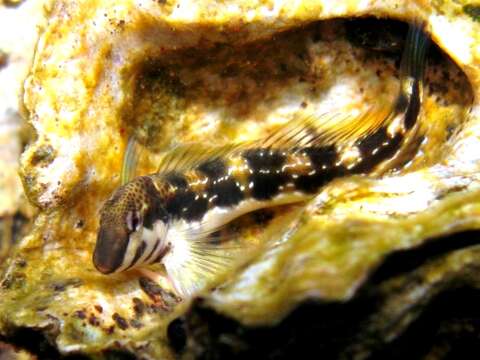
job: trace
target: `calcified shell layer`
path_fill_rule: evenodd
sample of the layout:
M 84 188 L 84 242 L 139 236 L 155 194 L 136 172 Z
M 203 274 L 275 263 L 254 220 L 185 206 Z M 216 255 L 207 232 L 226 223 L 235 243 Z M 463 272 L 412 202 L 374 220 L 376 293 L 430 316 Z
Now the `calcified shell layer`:
M 350 177 L 329 183 L 307 207 L 284 207 L 238 221 L 238 241 L 248 249 L 273 238 L 276 244 L 256 252 L 243 267 L 215 280 L 223 286 L 204 294 L 207 305 L 246 324 L 274 324 L 305 299 L 348 300 L 386 255 L 396 250 L 414 247 L 433 237 L 480 226 L 479 183 L 480 85 L 480 23 L 462 8 L 464 4 L 432 1 L 251 1 L 221 2 L 206 1 L 99 1 L 59 1 L 47 6 L 48 23 L 40 36 L 23 99 L 37 138 L 21 157 L 21 176 L 29 200 L 41 209 L 31 233 L 23 239 L 5 267 L 0 293 L 0 333 L 6 334 L 18 327 L 44 328 L 61 352 L 95 353 L 111 347 L 121 347 L 149 359 L 174 357 L 165 333 L 168 323 L 188 310 L 189 301 L 181 301 L 173 295 L 133 273 L 104 276 L 94 269 L 91 259 L 97 231 L 99 209 L 119 183 L 122 157 L 130 134 L 134 129 L 147 149 L 138 168 L 141 173 L 155 172 L 160 152 L 174 144 L 195 141 L 221 144 L 258 138 L 296 113 L 363 109 L 374 101 L 392 99 L 398 89 L 396 57 L 354 45 L 348 38 L 348 26 L 343 19 L 368 16 L 407 21 L 420 17 L 439 52 L 427 70 L 424 102 L 419 120 L 423 137 L 410 161 L 377 178 Z M 477 255 L 469 253 L 464 263 L 474 262 Z M 300 219 L 297 227 L 289 229 L 292 219 Z

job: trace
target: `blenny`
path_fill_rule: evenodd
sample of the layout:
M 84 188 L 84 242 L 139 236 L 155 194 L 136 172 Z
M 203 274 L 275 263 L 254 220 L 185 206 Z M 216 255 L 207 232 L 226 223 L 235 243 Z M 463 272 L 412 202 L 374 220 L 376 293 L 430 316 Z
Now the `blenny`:
M 422 81 L 428 40 L 420 25 L 411 24 L 409 28 L 400 67 L 400 92 L 392 106 L 373 106 L 367 111 L 356 116 L 337 114 L 298 117 L 266 138 L 251 142 L 211 148 L 199 145 L 187 145 L 179 147 L 166 156 L 156 173 L 135 178 L 118 188 L 102 208 L 97 241 L 93 257 L 94 266 L 105 275 L 160 262 L 164 265 L 169 278 L 177 292 L 184 296 L 193 294 L 199 288 L 195 278 L 229 266 L 230 259 L 219 254 L 215 245 L 210 240 L 210 236 L 239 216 L 258 209 L 309 200 L 326 184 L 337 178 L 355 174 L 371 174 L 397 157 L 410 134 L 415 130 L 421 103 Z

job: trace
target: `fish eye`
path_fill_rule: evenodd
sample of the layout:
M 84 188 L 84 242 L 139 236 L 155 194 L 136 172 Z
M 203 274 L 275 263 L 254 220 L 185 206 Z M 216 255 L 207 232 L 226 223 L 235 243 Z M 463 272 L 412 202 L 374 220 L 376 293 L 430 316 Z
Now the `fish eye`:
M 140 214 L 138 211 L 130 211 L 127 213 L 126 220 L 127 227 L 131 232 L 137 231 L 140 226 L 141 222 L 142 222 Z

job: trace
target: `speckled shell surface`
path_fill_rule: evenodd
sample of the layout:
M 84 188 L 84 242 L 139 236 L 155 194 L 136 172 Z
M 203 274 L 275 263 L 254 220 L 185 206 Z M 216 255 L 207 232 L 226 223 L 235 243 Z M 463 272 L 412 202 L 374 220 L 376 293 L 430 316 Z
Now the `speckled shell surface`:
M 168 1 L 56 1 L 46 7 L 48 22 L 39 38 L 31 70 L 26 80 L 23 101 L 38 138 L 21 155 L 21 176 L 28 199 L 41 209 L 30 234 L 24 238 L 5 265 L 0 290 L 0 333 L 6 334 L 20 327 L 41 328 L 62 353 L 81 352 L 92 354 L 111 348 L 123 348 L 145 358 L 174 358 L 165 333 L 169 322 L 189 310 L 190 300 L 182 301 L 152 284 L 140 283 L 136 272 L 105 276 L 95 271 L 91 259 L 99 218 L 99 209 L 119 183 L 122 156 L 130 133 L 137 130 L 148 151 L 138 166 L 141 174 L 155 171 L 159 153 L 175 144 L 195 141 L 224 144 L 234 141 L 258 138 L 296 112 L 337 111 L 346 108 L 362 108 L 379 99 L 391 100 L 398 86 L 393 59 L 366 59 L 363 52 L 347 42 L 341 32 L 343 19 L 364 16 L 410 21 L 421 18 L 431 38 L 449 60 L 439 66 L 451 75 L 443 91 L 427 91 L 420 117 L 425 141 L 411 162 L 394 171 L 372 177 L 350 177 L 329 183 L 308 205 L 274 209 L 273 218 L 262 232 L 259 226 L 245 229 L 242 242 L 248 247 L 269 236 L 283 239 L 255 253 L 244 266 L 224 276 L 217 290 L 204 292 L 204 304 L 247 325 L 275 324 L 306 299 L 349 301 L 387 255 L 395 251 L 417 247 L 433 238 L 480 227 L 480 38 L 480 21 L 468 9 L 467 2 L 413 1 Z M 424 291 L 410 297 L 430 296 L 427 287 L 439 289 L 459 270 L 480 264 L 478 248 L 454 252 L 422 272 Z M 298 221 L 285 238 L 285 227 L 294 219 Z M 391 314 L 402 310 L 393 303 Z M 426 77 L 435 82 L 435 72 Z

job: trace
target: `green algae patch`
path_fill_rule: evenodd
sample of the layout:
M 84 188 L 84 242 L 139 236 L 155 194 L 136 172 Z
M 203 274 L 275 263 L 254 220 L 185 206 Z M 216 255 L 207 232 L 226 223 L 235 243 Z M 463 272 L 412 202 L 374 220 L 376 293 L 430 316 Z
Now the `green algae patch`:
M 373 212 L 368 210 L 368 203 L 374 201 L 381 207 L 382 200 L 371 198 L 372 194 L 364 193 L 350 200 L 348 194 L 343 195 L 335 194 L 334 203 L 342 203 L 337 207 L 318 209 L 312 207 L 301 216 L 300 224 L 289 240 L 258 259 L 256 265 L 239 274 L 237 279 L 227 286 L 211 295 L 210 304 L 219 312 L 251 325 L 268 325 L 272 318 L 279 319 L 283 317 L 302 300 L 315 298 L 325 301 L 345 301 L 354 296 L 358 287 L 362 285 L 372 271 L 377 268 L 388 254 L 396 250 L 413 249 L 422 244 L 425 239 L 432 239 L 447 234 L 480 228 L 478 217 L 480 213 L 480 192 L 475 190 L 470 193 L 451 193 L 441 202 L 420 214 L 408 216 L 386 216 L 377 210 Z M 384 210 L 388 209 L 388 202 L 384 202 Z M 398 202 L 404 201 L 398 193 Z M 463 221 L 451 221 L 455 218 Z M 343 184 L 337 184 L 337 189 Z
M 48 339 L 57 346 L 61 352 L 81 352 L 87 354 L 97 354 L 107 348 L 113 347 L 127 351 L 153 357 L 172 358 L 164 339 L 168 320 L 175 316 L 173 309 L 178 303 L 177 298 L 170 298 L 168 302 L 152 300 L 139 286 L 139 276 L 106 277 L 99 274 L 90 266 L 90 253 L 70 242 L 57 247 L 44 237 L 55 225 L 54 218 L 59 214 L 52 214 L 47 218 L 41 215 L 37 220 L 32 234 L 23 240 L 21 252 L 11 257 L 8 269 L 0 285 L 0 314 L 1 312 L 0 331 L 5 335 L 14 334 L 15 329 L 33 327 L 42 329 Z M 42 252 L 35 251 L 39 243 L 48 242 Z
M 463 6 L 463 11 L 468 15 L 475 21 L 480 22 L 480 5 L 477 5 L 469 4 Z

